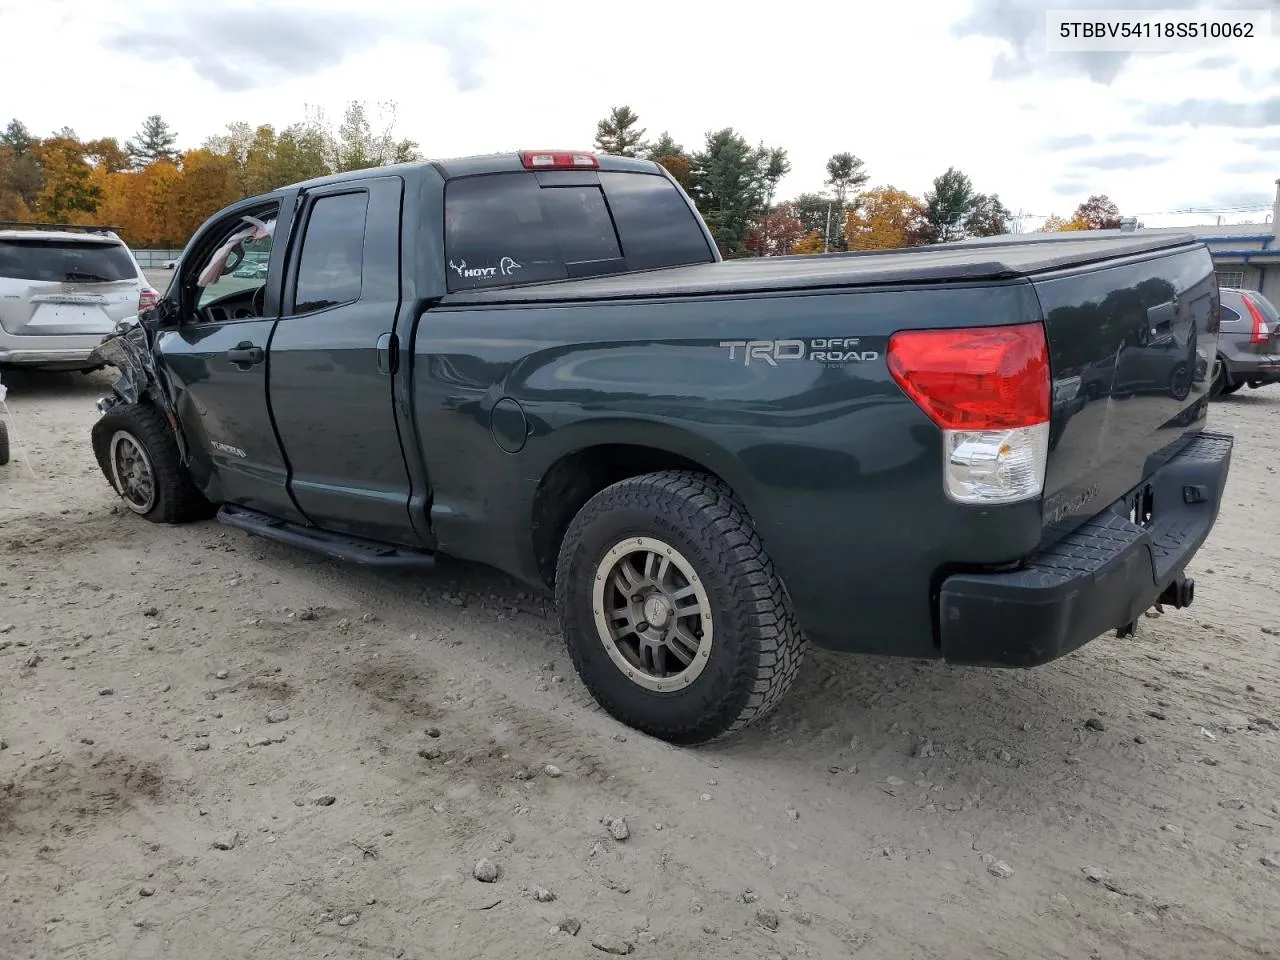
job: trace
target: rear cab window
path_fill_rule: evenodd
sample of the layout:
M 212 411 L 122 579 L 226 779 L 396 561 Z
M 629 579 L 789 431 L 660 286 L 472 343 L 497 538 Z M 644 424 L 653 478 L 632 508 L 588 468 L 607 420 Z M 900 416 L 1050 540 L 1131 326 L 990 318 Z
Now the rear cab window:
M 0 278 L 42 282 L 75 283 L 95 283 L 139 280 L 137 268 L 124 245 L 112 242 L 76 241 L 44 239 L 0 238 Z
M 445 234 L 448 288 L 451 292 L 576 278 L 713 261 L 713 254 L 693 213 L 675 186 L 661 175 L 626 172 L 578 173 L 563 177 L 524 171 L 464 177 L 449 181 L 445 194 Z

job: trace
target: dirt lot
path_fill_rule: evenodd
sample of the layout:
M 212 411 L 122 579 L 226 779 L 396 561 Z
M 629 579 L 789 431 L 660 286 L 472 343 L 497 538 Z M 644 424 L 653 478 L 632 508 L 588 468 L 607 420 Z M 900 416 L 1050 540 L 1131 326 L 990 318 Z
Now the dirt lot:
M 0 473 L 0 784 L 0 957 L 114 958 L 593 957 L 592 941 L 639 957 L 1214 958 L 1280 956 L 1280 858 L 1280 815 L 1280 612 L 1280 517 L 1275 508 L 1280 440 L 1280 389 L 1242 393 L 1214 406 L 1214 422 L 1237 431 L 1236 461 L 1220 525 L 1192 570 L 1199 587 L 1194 610 L 1146 619 L 1136 640 L 1103 639 L 1064 661 L 1030 672 L 994 672 L 813 653 L 780 711 L 743 737 L 708 749 L 678 750 L 623 729 L 595 708 L 572 674 L 544 604 L 497 575 L 449 563 L 430 576 L 367 573 L 210 524 L 158 528 L 121 511 L 95 466 L 86 439 L 105 376 L 8 377 L 25 454 Z M 497 866 L 496 883 L 473 879 L 480 858 Z M 625 817 L 630 836 L 614 839 L 607 817 Z

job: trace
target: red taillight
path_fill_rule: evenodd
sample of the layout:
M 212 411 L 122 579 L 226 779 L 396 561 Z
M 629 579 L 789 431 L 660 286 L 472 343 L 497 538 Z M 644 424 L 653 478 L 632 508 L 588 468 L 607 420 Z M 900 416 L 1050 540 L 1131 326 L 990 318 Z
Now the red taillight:
M 140 293 L 138 307 L 139 314 L 153 308 L 159 302 L 160 296 L 156 290 L 145 286 Z
M 521 157 L 523 166 L 527 169 L 598 169 L 599 165 L 597 157 L 589 153 L 558 151 L 523 151 Z
M 1240 296 L 1252 319 L 1252 329 L 1250 343 L 1259 344 L 1267 343 L 1270 338 L 1271 332 L 1267 323 L 1261 312 L 1248 296 Z
M 1040 322 L 1011 326 L 898 332 L 889 339 L 887 363 L 891 374 L 904 391 L 941 429 L 979 431 L 1025 427 L 1047 422 L 1050 414 L 1050 374 L 1046 338 Z

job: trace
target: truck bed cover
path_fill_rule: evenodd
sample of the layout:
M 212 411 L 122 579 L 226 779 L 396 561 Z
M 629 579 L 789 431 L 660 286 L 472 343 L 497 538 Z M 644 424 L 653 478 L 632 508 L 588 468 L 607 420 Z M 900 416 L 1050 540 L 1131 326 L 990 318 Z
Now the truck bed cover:
M 1182 248 L 1198 243 L 1191 235 L 1175 233 L 1153 234 L 1100 230 L 1089 234 L 1032 235 L 983 239 L 894 250 L 742 259 L 633 273 L 557 281 L 488 290 L 472 290 L 449 295 L 445 301 L 451 305 L 552 302 L 749 294 L 814 289 L 910 283 L 947 283 L 1009 280 L 1100 261 Z

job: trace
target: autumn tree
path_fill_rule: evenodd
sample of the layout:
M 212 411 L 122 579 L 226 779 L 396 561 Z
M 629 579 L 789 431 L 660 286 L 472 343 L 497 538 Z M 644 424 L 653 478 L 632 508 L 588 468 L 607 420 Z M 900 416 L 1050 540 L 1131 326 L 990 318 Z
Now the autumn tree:
M 797 255 L 823 253 L 826 242 L 822 231 L 814 230 L 806 234 L 803 238 L 793 245 L 791 252 Z
M 858 207 L 847 214 L 844 233 L 850 250 L 871 250 L 890 249 L 918 245 L 929 231 L 925 205 L 915 196 L 891 186 L 882 186 L 862 193 Z
M 1069 220 L 1056 215 L 1051 215 L 1045 221 L 1038 232 L 1063 232 L 1080 231 L 1090 229 L 1086 222 L 1081 218 L 1074 216 Z
M 163 160 L 176 163 L 179 157 L 175 147 L 177 135 L 159 115 L 152 115 L 145 119 L 136 136 L 126 142 L 125 149 L 132 161 L 135 169 L 140 169 L 151 163 Z
M 611 108 L 609 115 L 598 122 L 595 143 L 596 149 L 602 153 L 613 155 L 631 157 L 644 155 L 649 151 L 644 141 L 645 128 L 636 129 L 640 118 L 629 106 L 623 105 Z
M 718 244 L 728 254 L 741 253 L 754 221 L 762 206 L 763 190 L 760 156 L 733 127 L 707 133 L 704 149 L 693 155 L 694 197 L 704 218 L 713 231 Z
M 806 233 L 790 202 L 784 202 L 760 217 L 747 238 L 745 246 L 748 251 L 759 256 L 787 255 L 805 238 Z
M 933 180 L 933 189 L 925 193 L 926 217 L 929 224 L 929 240 L 935 242 L 947 242 L 963 238 L 964 225 L 974 210 L 980 195 L 976 193 L 969 177 L 952 167 Z
M 102 187 L 94 181 L 92 167 L 87 159 L 84 144 L 73 137 L 62 135 L 42 140 L 37 149 L 44 182 L 35 203 L 40 218 L 50 222 L 69 222 L 95 213 L 102 198 Z
M 964 230 L 967 236 L 982 237 L 996 236 L 1008 233 L 1012 214 L 1002 203 L 996 194 L 978 194 L 975 198 L 973 207 L 964 221 Z
M 1118 229 L 1121 225 L 1121 218 L 1118 206 L 1105 195 L 1093 195 L 1077 207 L 1072 219 L 1084 224 L 1084 229 L 1097 230 Z

